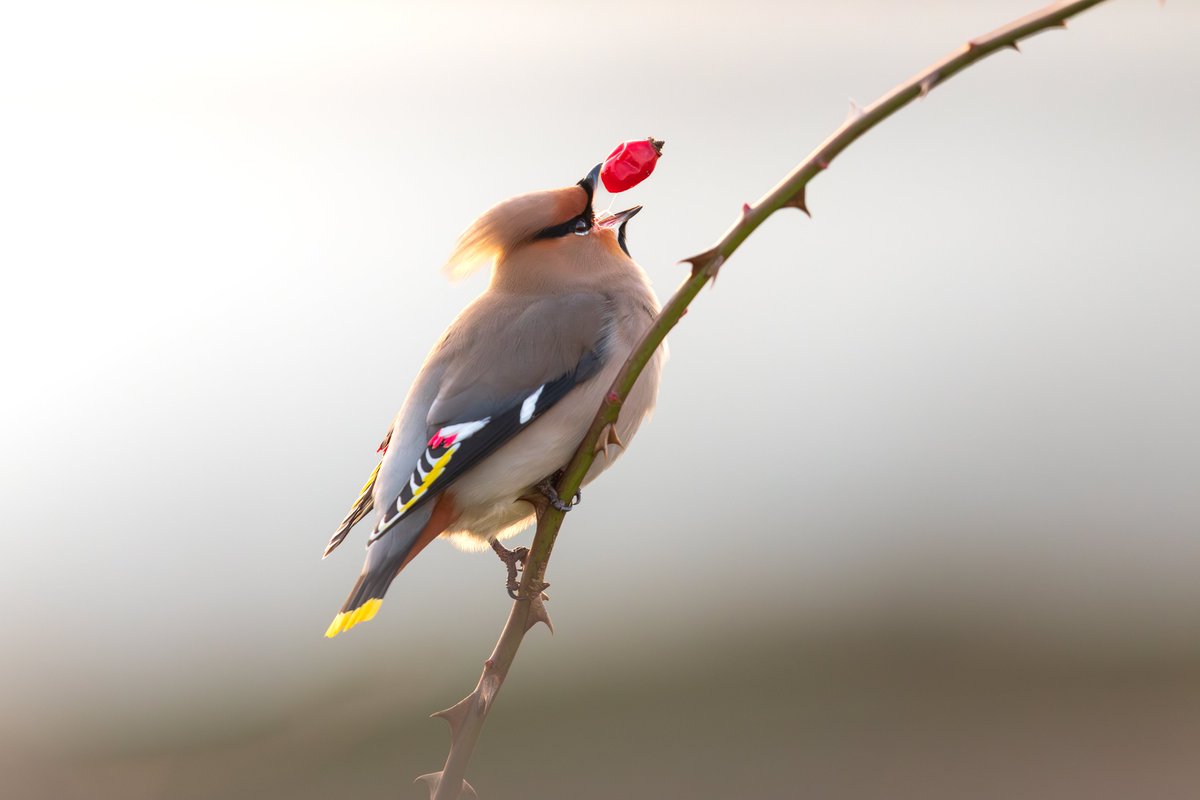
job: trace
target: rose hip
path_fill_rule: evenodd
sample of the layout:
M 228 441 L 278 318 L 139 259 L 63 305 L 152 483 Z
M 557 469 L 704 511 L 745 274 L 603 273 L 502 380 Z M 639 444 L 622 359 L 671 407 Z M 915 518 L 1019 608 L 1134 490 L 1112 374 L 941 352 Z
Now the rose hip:
M 634 187 L 648 177 L 653 171 L 662 152 L 664 141 L 648 138 L 623 142 L 606 159 L 601 170 L 600 177 L 605 187 L 609 192 L 616 193 L 622 192 Z

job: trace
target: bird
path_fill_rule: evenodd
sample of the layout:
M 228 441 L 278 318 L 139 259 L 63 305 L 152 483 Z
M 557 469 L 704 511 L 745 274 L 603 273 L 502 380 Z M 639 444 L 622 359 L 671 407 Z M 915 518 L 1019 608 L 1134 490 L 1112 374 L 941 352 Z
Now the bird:
M 445 267 L 454 276 L 490 265 L 488 287 L 455 318 L 432 347 L 379 447 L 382 457 L 324 550 L 327 558 L 357 523 L 374 514 L 362 573 L 324 635 L 331 638 L 375 616 L 392 581 L 433 539 L 443 536 L 462 549 L 507 552 L 499 542 L 517 534 L 533 522 L 537 510 L 530 496 L 540 491 L 559 509 L 572 507 L 555 494 L 549 479 L 568 464 L 624 361 L 657 316 L 660 307 L 646 274 L 630 255 L 626 227 L 642 206 L 597 215 L 593 206 L 601 164 L 574 185 L 517 195 L 492 206 L 462 233 Z M 582 483 L 587 484 L 616 460 L 655 406 L 666 344 L 657 350 L 623 404 L 620 418 L 603 436 L 604 460 L 596 459 Z M 509 563 L 511 595 L 516 569 Z M 617 444 L 609 460 L 609 443 Z

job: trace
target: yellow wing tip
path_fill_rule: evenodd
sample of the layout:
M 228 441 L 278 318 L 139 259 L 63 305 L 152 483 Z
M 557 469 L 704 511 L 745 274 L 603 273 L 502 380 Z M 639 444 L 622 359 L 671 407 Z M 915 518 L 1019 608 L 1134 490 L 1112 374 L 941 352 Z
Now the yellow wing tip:
M 359 492 L 359 499 L 372 489 L 382 465 L 382 459 L 375 467 L 370 476 Z
M 350 629 L 359 623 L 369 621 L 377 614 L 382 602 L 382 598 L 373 598 L 368 600 L 362 605 L 352 610 L 338 613 L 324 634 L 326 638 L 332 638 L 340 633 Z

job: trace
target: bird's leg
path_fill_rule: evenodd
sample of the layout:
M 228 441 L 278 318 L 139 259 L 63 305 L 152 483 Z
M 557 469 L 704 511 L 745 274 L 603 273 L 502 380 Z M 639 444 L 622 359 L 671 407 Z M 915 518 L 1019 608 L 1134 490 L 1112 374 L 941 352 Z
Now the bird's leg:
M 512 600 L 518 599 L 517 592 L 519 588 L 518 572 L 524 568 L 529 552 L 528 548 L 520 547 L 510 550 L 506 548 L 497 540 L 493 540 L 490 545 L 507 568 L 507 579 L 506 588 Z
M 563 473 L 561 470 L 552 476 L 542 480 L 536 487 L 547 499 L 550 505 L 560 511 L 564 512 L 568 512 L 581 501 L 582 497 L 581 491 L 576 491 L 572 502 L 566 503 L 560 498 L 554 485 L 561 477 Z

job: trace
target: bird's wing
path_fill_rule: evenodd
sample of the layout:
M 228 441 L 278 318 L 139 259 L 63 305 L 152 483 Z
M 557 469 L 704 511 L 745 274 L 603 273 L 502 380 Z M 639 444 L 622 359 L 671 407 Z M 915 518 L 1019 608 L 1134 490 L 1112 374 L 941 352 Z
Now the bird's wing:
M 382 457 L 362 487 L 356 499 L 331 538 L 323 554 L 323 558 L 328 556 L 346 537 L 354 526 L 368 515 L 374 507 L 374 487 L 383 462 Z M 393 428 L 389 428 L 377 451 L 385 456 L 393 433 Z
M 396 523 L 436 497 L 470 469 L 533 422 L 579 384 L 594 376 L 604 364 L 613 312 L 612 300 L 598 291 L 535 299 L 485 295 L 456 321 L 427 366 L 441 369 L 438 393 L 425 415 L 425 437 L 405 471 L 379 479 L 379 486 L 391 485 L 393 492 L 385 499 L 375 492 L 380 515 L 370 541 L 378 539 Z M 404 470 L 403 462 L 385 462 L 384 470 Z

